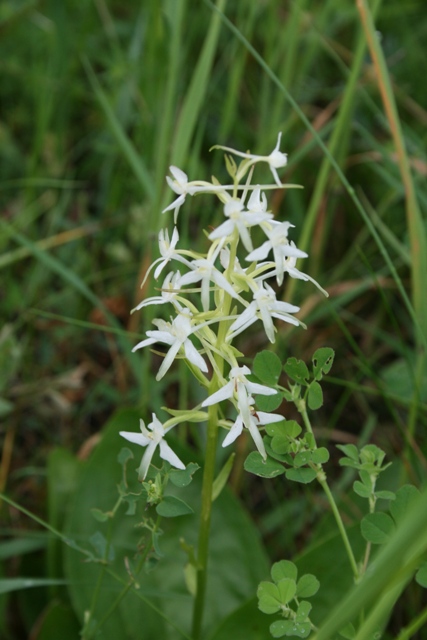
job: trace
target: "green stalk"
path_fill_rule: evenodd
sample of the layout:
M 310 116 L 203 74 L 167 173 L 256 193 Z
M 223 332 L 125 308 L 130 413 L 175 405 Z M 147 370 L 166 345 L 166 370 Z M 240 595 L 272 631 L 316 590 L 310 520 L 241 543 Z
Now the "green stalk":
M 202 488 L 202 500 L 197 563 L 197 588 L 193 612 L 193 628 L 192 632 L 193 640 L 198 640 L 201 635 L 206 589 L 209 545 L 209 540 L 212 504 L 212 492 L 214 480 L 217 442 L 218 434 L 218 405 L 213 405 L 209 407 L 208 416 L 208 430 Z M 218 383 L 216 375 L 214 375 L 209 389 L 209 393 L 214 393 L 218 388 Z
M 193 640 L 198 640 L 201 636 L 206 590 L 211 514 L 213 499 L 213 490 L 218 432 L 218 404 L 208 406 L 208 426 L 207 441 L 202 486 L 202 499 L 197 562 L 196 593 L 194 604 L 192 634 Z M 208 391 L 210 396 L 220 388 L 224 367 L 224 360 L 220 353 L 229 325 L 229 321 L 224 320 L 218 324 L 217 346 L 219 353 L 215 353 L 215 358 L 218 374 L 214 370 Z M 239 236 L 236 232 L 233 241 L 230 245 L 230 262 L 226 274 L 226 278 L 233 268 Z M 229 315 L 232 300 L 230 294 L 224 294 L 223 311 L 223 316 Z
M 347 533 L 334 497 L 328 484 L 322 468 L 321 474 L 318 473 L 317 479 L 323 490 L 324 491 L 331 508 L 344 544 L 356 583 L 360 577 L 360 573 L 357 564 Z M 307 430 L 310 433 L 314 436 L 306 408 L 305 399 L 297 404 L 298 411 L 300 412 Z

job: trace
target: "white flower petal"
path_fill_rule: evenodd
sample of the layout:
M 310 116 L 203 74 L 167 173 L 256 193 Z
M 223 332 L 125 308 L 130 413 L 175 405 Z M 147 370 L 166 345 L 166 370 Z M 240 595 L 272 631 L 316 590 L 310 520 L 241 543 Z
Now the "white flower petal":
M 204 407 L 212 405 L 233 397 L 234 389 L 234 381 L 232 380 L 229 382 L 220 389 L 206 399 L 204 401 L 201 406 Z
M 185 469 L 185 465 L 182 462 L 167 443 L 164 439 L 160 443 L 160 457 L 168 462 L 173 466 L 179 469 Z

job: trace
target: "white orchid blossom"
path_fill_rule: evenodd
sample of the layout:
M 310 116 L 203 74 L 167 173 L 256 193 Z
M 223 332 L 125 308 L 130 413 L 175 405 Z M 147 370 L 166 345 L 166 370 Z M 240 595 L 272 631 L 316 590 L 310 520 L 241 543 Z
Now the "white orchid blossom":
M 179 469 L 185 469 L 185 466 L 164 439 L 165 434 L 175 425 L 171 425 L 167 430 L 158 419 L 154 412 L 152 415 L 152 421 L 146 428 L 143 419 L 140 420 L 140 425 L 141 433 L 121 431 L 120 435 L 131 442 L 147 448 L 142 458 L 138 473 L 141 480 L 145 479 L 156 448 L 159 446 L 160 457 L 168 462 L 173 466 Z
M 288 240 L 288 228 L 295 226 L 288 222 L 281 223 L 274 221 L 267 225 L 263 226 L 265 232 L 268 238 L 262 245 L 248 254 L 245 260 L 252 261 L 264 260 L 268 255 L 271 249 L 273 252 L 274 260 L 278 285 L 282 284 L 284 275 L 284 259 L 290 256 L 298 258 L 308 257 L 306 253 L 298 248 Z
M 141 288 L 143 287 L 152 269 L 157 265 L 154 274 L 154 278 L 157 279 L 167 264 L 172 260 L 176 260 L 189 267 L 189 262 L 181 254 L 189 253 L 186 251 L 180 251 L 175 249 L 179 239 L 179 234 L 177 229 L 175 226 L 170 240 L 169 237 L 169 233 L 167 229 L 160 230 L 158 237 L 159 250 L 160 252 L 160 257 L 153 262 L 148 269 L 141 284 Z
M 240 412 L 222 444 L 223 448 L 234 442 L 243 431 L 243 427 L 246 426 L 250 433 L 259 452 L 265 460 L 266 456 L 266 453 L 263 441 L 260 433 L 258 427 L 268 424 L 281 421 L 284 419 L 282 415 L 278 414 L 255 411 L 251 406 L 249 417 L 249 424 L 244 426 L 243 415 Z M 254 400 L 249 397 L 249 401 Z
M 131 312 L 131 313 L 144 307 L 156 304 L 160 305 L 167 303 L 172 303 L 178 311 L 181 311 L 183 308 L 176 299 L 179 293 L 181 275 L 179 271 L 175 272 L 177 273 L 171 272 L 166 276 L 161 289 L 161 295 L 148 298 L 139 303 Z
M 209 306 L 210 281 L 214 283 L 221 289 L 225 291 L 233 298 L 240 299 L 233 287 L 225 277 L 215 266 L 215 262 L 221 250 L 223 244 L 222 242 L 217 245 L 214 251 L 210 252 L 206 258 L 193 260 L 190 265 L 192 270 L 186 274 L 182 276 L 180 283 L 183 286 L 201 281 L 201 298 L 203 310 L 208 312 Z
M 230 327 L 227 336 L 227 340 L 230 341 L 237 335 L 245 330 L 259 319 L 262 320 L 267 337 L 273 344 L 275 341 L 275 330 L 272 318 L 276 318 L 297 326 L 302 324 L 299 320 L 290 314 L 298 312 L 301 308 L 283 301 L 277 301 L 275 292 L 269 285 L 259 282 L 258 287 L 253 296 L 253 300 L 245 310 L 238 317 Z
M 272 214 L 268 213 L 260 207 L 256 210 L 246 210 L 241 199 L 231 198 L 224 204 L 224 214 L 228 219 L 213 231 L 209 236 L 209 240 L 222 239 L 226 239 L 233 234 L 234 230 L 237 229 L 241 240 L 247 251 L 252 251 L 253 247 L 248 228 L 258 225 L 262 222 L 268 221 L 272 218 Z
M 190 335 L 196 331 L 198 327 L 191 324 L 191 314 L 187 309 L 178 314 L 176 318 L 170 323 L 160 319 L 152 320 L 158 326 L 158 330 L 150 331 L 146 331 L 147 338 L 136 345 L 132 350 L 132 352 L 149 345 L 152 345 L 158 342 L 170 345 L 170 348 L 165 357 L 156 377 L 156 380 L 160 380 L 169 369 L 182 346 L 184 352 L 185 358 L 205 373 L 208 371 L 206 363 L 189 338 Z
M 287 154 L 280 151 L 280 146 L 282 133 L 280 132 L 278 135 L 276 146 L 268 156 L 264 156 L 241 152 L 228 147 L 217 145 L 214 147 L 216 148 L 228 151 L 238 156 L 249 160 L 250 162 L 243 167 L 245 174 L 249 166 L 258 162 L 267 162 L 276 183 L 280 188 L 282 185 L 276 169 L 286 166 L 287 162 Z M 238 173 L 236 177 L 239 180 L 241 177 Z

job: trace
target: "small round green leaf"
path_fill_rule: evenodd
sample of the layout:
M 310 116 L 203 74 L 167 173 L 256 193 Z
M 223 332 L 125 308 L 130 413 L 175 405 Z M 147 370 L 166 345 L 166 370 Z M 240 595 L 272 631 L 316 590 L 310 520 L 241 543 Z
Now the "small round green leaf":
M 161 502 L 156 506 L 156 512 L 163 517 L 175 517 L 179 516 L 186 515 L 193 513 L 193 509 L 186 503 L 182 500 L 174 496 L 165 496 Z
M 297 598 L 306 598 L 311 597 L 316 594 L 320 586 L 318 579 L 312 574 L 304 574 L 300 579 L 297 584 Z
M 289 480 L 305 484 L 312 482 L 316 477 L 317 473 L 314 469 L 308 468 L 298 468 L 296 469 L 290 469 L 286 470 L 286 476 Z
M 366 485 L 359 481 L 355 481 L 353 484 L 353 489 L 356 494 L 363 498 L 368 499 L 369 499 L 372 493 L 372 492 L 369 487 L 366 486 Z
M 301 451 L 295 455 L 294 461 L 294 465 L 296 468 L 304 466 L 308 464 L 312 459 L 312 452 L 310 451 Z
M 320 380 L 324 374 L 328 374 L 332 366 L 334 357 L 334 349 L 326 347 L 321 348 L 317 349 L 313 356 L 312 360 L 313 364 L 313 372 L 315 380 Z
M 282 370 L 282 363 L 279 357 L 275 353 L 268 351 L 262 351 L 256 355 L 253 364 L 253 372 L 263 384 L 274 386 L 277 384 Z
M 273 638 L 279 638 L 283 637 L 292 633 L 292 629 L 294 625 L 293 621 L 287 620 L 277 620 L 270 625 L 270 632 Z
M 296 619 L 295 617 L 296 622 L 303 623 L 307 621 L 308 621 L 309 615 L 311 611 L 312 607 L 311 603 L 305 600 L 303 600 L 299 603 L 298 608 L 296 614 Z M 298 588 L 297 590 L 297 595 L 298 593 Z
M 275 453 L 282 454 L 289 453 L 291 446 L 291 441 L 285 436 L 280 434 L 273 437 L 271 441 L 271 447 Z
M 296 566 L 293 562 L 286 560 L 281 560 L 281 561 L 274 563 L 271 570 L 271 575 L 273 580 L 277 583 L 285 578 L 289 578 L 295 581 L 297 580 L 298 571 Z
M 257 450 L 249 454 L 245 461 L 244 466 L 245 470 L 261 477 L 268 478 L 272 478 L 282 474 L 286 471 L 281 463 L 269 457 L 264 461 L 261 455 Z
M 273 614 L 281 610 L 281 606 L 279 589 L 275 584 L 268 582 L 261 582 L 258 587 L 257 591 L 258 603 L 258 608 L 264 613 L 269 614 Z
M 391 517 L 385 513 L 372 513 L 365 516 L 361 522 L 361 532 L 365 540 L 374 544 L 382 544 L 387 543 L 395 529 L 394 523 Z
M 296 382 L 305 386 L 307 385 L 307 380 L 309 377 L 309 372 L 307 367 L 305 363 L 301 360 L 292 357 L 287 360 L 285 364 L 284 369 L 288 376 Z
M 322 389 L 320 385 L 317 381 L 313 381 L 310 385 L 308 391 L 308 405 L 311 410 L 315 410 L 320 408 L 323 404 L 323 393 Z
M 285 605 L 292 601 L 296 594 L 297 586 L 295 580 L 289 578 L 285 578 L 277 583 L 277 587 L 279 591 L 280 597 L 280 601 L 282 605 Z
M 172 469 L 169 474 L 170 479 L 173 484 L 178 487 L 183 487 L 187 486 L 191 483 L 193 474 L 200 468 L 198 464 L 194 463 L 189 463 L 185 470 L 176 469 Z
M 318 447 L 320 448 L 316 449 L 312 452 L 312 461 L 316 464 L 323 464 L 327 462 L 328 462 L 330 455 L 328 449 L 324 447 Z
M 279 392 L 271 396 L 256 395 L 256 404 L 257 408 L 261 411 L 267 412 L 271 412 L 277 409 L 282 403 L 283 399 L 283 395 Z

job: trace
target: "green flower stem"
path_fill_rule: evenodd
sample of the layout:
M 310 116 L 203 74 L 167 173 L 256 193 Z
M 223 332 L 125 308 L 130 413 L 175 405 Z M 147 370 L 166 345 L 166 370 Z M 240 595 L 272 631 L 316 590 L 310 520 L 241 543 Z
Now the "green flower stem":
M 215 473 L 215 466 L 218 435 L 218 404 L 208 406 L 208 428 L 204 470 L 203 474 L 201 514 L 197 562 L 196 594 L 194 603 L 192 636 L 194 640 L 199 640 L 201 633 L 206 590 L 209 541 L 212 504 L 212 496 Z M 224 359 L 220 354 L 230 322 L 225 320 L 219 323 L 217 338 L 217 351 L 214 355 L 216 366 L 216 371 L 214 370 L 207 394 L 212 395 L 220 388 L 224 370 Z M 236 232 L 230 246 L 230 264 L 225 273 L 231 283 L 230 274 L 233 270 L 239 236 Z M 230 295 L 225 293 L 221 316 L 229 316 L 232 299 Z
M 322 470 L 321 474 L 318 474 L 317 480 L 325 493 L 333 513 L 346 550 L 353 573 L 356 582 L 360 579 L 360 574 L 354 554 L 338 508 L 334 497 L 326 480 L 326 476 Z M 297 407 L 302 416 L 304 424 L 307 430 L 314 436 L 310 421 L 307 413 L 305 400 L 297 403 Z
M 209 407 L 208 416 L 208 427 L 206 453 L 203 477 L 201 515 L 199 534 L 199 540 L 197 562 L 197 589 L 194 603 L 193 616 L 193 631 L 192 629 L 193 640 L 197 640 L 200 638 L 205 600 L 207 573 L 210 528 L 212 505 L 212 492 L 214 480 L 216 453 L 218 434 L 218 405 L 213 405 Z M 215 392 L 218 388 L 216 375 L 212 380 L 215 384 L 210 386 L 210 392 Z

